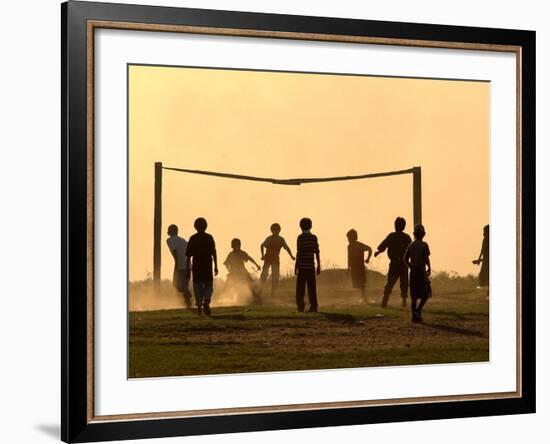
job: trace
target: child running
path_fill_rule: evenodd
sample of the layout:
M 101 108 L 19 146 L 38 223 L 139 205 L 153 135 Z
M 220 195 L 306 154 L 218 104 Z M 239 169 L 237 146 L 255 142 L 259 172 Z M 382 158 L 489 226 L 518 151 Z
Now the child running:
M 429 277 L 431 273 L 430 254 L 430 250 L 428 244 L 422 240 L 426 233 L 423 225 L 419 224 L 415 226 L 413 234 L 415 239 L 407 248 L 404 257 L 405 262 L 410 270 L 410 285 L 412 320 L 414 322 L 423 322 L 422 310 L 428 299 L 431 295 L 431 287 Z M 417 305 L 418 299 L 421 302 Z
M 268 236 L 261 245 L 261 258 L 264 262 L 260 279 L 263 285 L 265 283 L 268 277 L 269 271 L 271 268 L 271 296 L 274 297 L 278 286 L 280 275 L 280 252 L 282 248 L 286 250 L 292 260 L 296 260 L 293 255 L 284 238 L 280 236 L 281 226 L 277 223 L 273 223 L 270 228 L 272 235 Z
M 401 217 L 396 217 L 394 224 L 395 231 L 389 234 L 378 247 L 374 255 L 374 258 L 386 250 L 390 261 L 386 284 L 384 290 L 381 306 L 383 308 L 387 307 L 389 297 L 396 282 L 400 279 L 400 286 L 402 302 L 402 307 L 406 307 L 406 303 L 408 288 L 408 270 L 403 258 L 407 247 L 412 241 L 411 237 L 404 232 L 406 225 L 405 219 Z
M 231 241 L 232 250 L 228 255 L 224 263 L 229 273 L 226 283 L 226 287 L 238 288 L 239 286 L 244 284 L 249 290 L 253 297 L 253 303 L 258 304 L 261 302 L 259 293 L 254 289 L 252 276 L 250 275 L 245 266 L 245 262 L 252 262 L 257 267 L 257 271 L 260 271 L 261 267 L 257 264 L 253 258 L 248 255 L 245 251 L 241 250 L 241 240 L 236 238 Z
M 352 229 L 347 232 L 348 244 L 348 273 L 351 275 L 352 287 L 361 290 L 361 300 L 363 303 L 367 303 L 366 296 L 366 272 L 365 263 L 369 263 L 372 253 L 372 248 L 358 241 L 358 232 L 354 229 Z M 367 257 L 365 261 L 364 254 L 367 251 Z

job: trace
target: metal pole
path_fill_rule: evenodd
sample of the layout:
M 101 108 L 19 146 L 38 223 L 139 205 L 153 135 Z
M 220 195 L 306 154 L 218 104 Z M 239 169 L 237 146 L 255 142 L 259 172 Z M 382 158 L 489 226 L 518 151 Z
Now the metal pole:
M 154 233 L 153 240 L 154 238 L 153 254 L 153 278 L 154 290 L 158 291 L 160 287 L 161 273 L 161 242 L 162 220 L 162 163 L 157 161 L 154 165 L 154 224 Z
M 414 225 L 422 223 L 422 196 L 421 173 L 421 167 L 413 167 L 413 215 Z

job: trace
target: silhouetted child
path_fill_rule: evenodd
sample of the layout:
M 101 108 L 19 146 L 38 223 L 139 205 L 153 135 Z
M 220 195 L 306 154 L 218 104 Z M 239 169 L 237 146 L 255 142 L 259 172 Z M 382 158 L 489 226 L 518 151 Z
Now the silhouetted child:
M 369 263 L 372 253 L 371 247 L 358 241 L 358 232 L 354 229 L 352 229 L 347 232 L 348 243 L 348 273 L 351 275 L 352 287 L 361 290 L 361 296 L 362 302 L 366 303 L 366 272 L 365 263 Z M 367 257 L 365 261 L 364 254 L 367 251 Z
M 287 251 L 292 260 L 296 260 L 293 255 L 284 238 L 280 236 L 281 228 L 278 223 L 273 223 L 270 228 L 272 235 L 268 236 L 261 245 L 261 258 L 264 262 L 260 279 L 262 283 L 266 282 L 271 267 L 271 277 L 272 281 L 271 296 L 274 296 L 279 283 L 280 273 L 280 252 L 282 248 Z
M 229 273 L 226 283 L 226 287 L 237 287 L 243 284 L 248 288 L 253 297 L 254 303 L 260 303 L 260 297 L 253 285 L 253 279 L 245 267 L 245 262 L 252 262 L 257 267 L 257 271 L 260 271 L 261 267 L 245 251 L 241 250 L 241 240 L 236 238 L 231 241 L 232 250 L 228 255 L 224 263 Z
M 209 234 L 205 232 L 207 227 L 207 221 L 201 217 L 195 220 L 194 225 L 197 232 L 190 237 L 186 252 L 188 274 L 190 269 L 190 261 L 192 261 L 193 286 L 198 314 L 202 314 L 203 310 L 206 315 L 211 315 L 210 305 L 213 289 L 213 280 L 212 263 L 214 263 L 214 275 L 218 275 L 217 256 L 214 238 Z
M 487 296 L 489 296 L 489 225 L 486 225 L 483 230 L 483 238 L 481 250 L 479 257 L 475 260 L 471 262 L 476 265 L 481 265 L 479 276 L 479 287 L 488 287 L 487 292 Z
M 305 290 L 307 285 L 308 296 L 310 305 L 309 312 L 318 312 L 318 305 L 316 285 L 316 273 L 320 274 L 321 271 L 319 246 L 317 237 L 310 232 L 312 225 L 311 219 L 307 218 L 300 219 L 300 226 L 302 232 L 297 239 L 297 251 L 295 269 L 295 274 L 297 275 L 296 286 L 296 299 L 298 311 L 303 312 L 305 308 L 304 304 Z M 315 268 L 314 256 L 317 262 L 317 268 Z
M 385 285 L 383 298 L 381 304 L 384 309 L 387 305 L 388 299 L 398 278 L 400 281 L 400 286 L 402 302 L 402 306 L 406 308 L 406 303 L 408 287 L 408 269 L 403 259 L 405 251 L 412 240 L 410 236 L 404 232 L 406 224 L 405 218 L 397 217 L 394 223 L 395 231 L 389 234 L 378 247 L 374 255 L 376 257 L 387 249 L 390 261 L 386 285 Z
M 407 247 L 404 258 L 407 265 L 410 270 L 410 282 L 411 300 L 412 322 L 422 322 L 422 310 L 428 298 L 431 297 L 431 287 L 429 279 L 429 275 L 431 274 L 430 251 L 428 244 L 422 240 L 426 234 L 423 225 L 419 224 L 414 227 L 414 233 L 415 240 Z M 418 305 L 416 301 L 421 301 Z
M 177 290 L 183 294 L 184 301 L 187 308 L 191 308 L 191 293 L 189 289 L 189 275 L 187 271 L 187 262 L 186 251 L 188 243 L 184 238 L 178 236 L 178 227 L 173 224 L 168 227 L 167 235 L 169 236 L 166 241 L 169 249 L 174 259 L 173 285 Z

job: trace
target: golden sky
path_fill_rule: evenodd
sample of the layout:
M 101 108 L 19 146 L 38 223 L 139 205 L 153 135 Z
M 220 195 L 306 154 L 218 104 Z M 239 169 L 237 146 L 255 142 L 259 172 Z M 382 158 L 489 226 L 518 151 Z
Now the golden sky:
M 471 262 L 480 252 L 483 226 L 489 222 L 489 83 L 433 80 L 143 66 L 130 66 L 129 73 L 129 276 L 131 280 L 143 279 L 152 271 L 154 162 L 159 161 L 165 166 L 281 178 L 350 175 L 422 167 L 423 217 L 434 271 L 453 270 L 461 274 L 479 272 Z M 165 170 L 163 174 L 163 215 L 162 278 L 171 278 L 173 260 L 165 244 L 167 226 L 173 222 L 179 226 L 181 236 L 187 238 L 194 232 L 193 220 L 201 215 L 209 221 L 208 230 L 215 238 L 221 264 L 230 250 L 230 240 L 236 236 L 242 240 L 242 248 L 260 262 L 260 244 L 268 234 L 272 222 L 281 223 L 283 235 L 294 253 L 299 219 L 305 216 L 313 219 L 313 231 L 319 238 L 322 263 L 326 266 L 346 267 L 347 230 L 355 227 L 361 241 L 375 248 L 392 229 L 395 216 L 404 216 L 407 221 L 406 232 L 412 232 L 412 175 L 334 183 L 285 186 L 192 175 Z M 388 262 L 385 254 L 371 261 L 370 267 L 385 272 Z M 290 270 L 293 264 L 282 251 L 282 270 Z

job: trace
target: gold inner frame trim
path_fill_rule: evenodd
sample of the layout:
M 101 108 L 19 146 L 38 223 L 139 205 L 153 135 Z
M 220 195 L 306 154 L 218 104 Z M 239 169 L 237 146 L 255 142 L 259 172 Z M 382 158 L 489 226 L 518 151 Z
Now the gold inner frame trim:
M 521 98 L 522 84 L 521 70 L 522 66 L 522 46 L 476 43 L 421 40 L 321 34 L 243 29 L 203 27 L 193 26 L 138 23 L 113 21 L 87 20 L 87 249 L 87 417 L 88 423 L 114 421 L 188 417 L 298 411 L 303 410 L 322 410 L 336 408 L 354 408 L 374 406 L 402 405 L 416 403 L 433 403 L 517 398 L 522 396 L 522 351 L 521 347 L 522 335 L 521 251 L 522 246 L 521 237 L 522 216 L 521 211 L 521 164 L 522 142 L 521 126 L 522 118 Z M 334 42 L 469 50 L 515 53 L 516 57 L 516 249 L 516 391 L 481 394 L 470 394 L 447 396 L 415 397 L 379 400 L 350 401 L 213 409 L 107 415 L 95 416 L 94 411 L 94 242 L 94 62 L 94 31 L 100 28 L 138 31 L 169 32 L 212 35 Z

